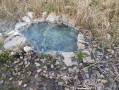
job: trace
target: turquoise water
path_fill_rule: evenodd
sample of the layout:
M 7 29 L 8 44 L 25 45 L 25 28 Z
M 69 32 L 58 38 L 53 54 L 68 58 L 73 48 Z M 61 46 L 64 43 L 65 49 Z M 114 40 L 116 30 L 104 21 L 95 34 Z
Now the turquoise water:
M 77 51 L 78 47 L 77 46 L 77 42 L 78 30 L 75 29 L 71 27 L 69 27 L 63 24 L 59 24 L 61 25 L 45 22 L 41 22 L 36 24 L 33 23 L 27 28 L 21 32 L 29 41 L 31 45 L 35 52 L 39 53 L 42 52 L 58 51 L 65 51 L 63 52 L 72 51 Z

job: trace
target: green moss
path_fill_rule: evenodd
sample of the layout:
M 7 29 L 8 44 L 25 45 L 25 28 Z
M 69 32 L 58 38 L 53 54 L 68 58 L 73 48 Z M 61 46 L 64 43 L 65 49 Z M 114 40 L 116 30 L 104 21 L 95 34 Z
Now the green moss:
M 105 53 L 108 53 L 109 46 L 107 45 L 105 45 L 104 49 Z

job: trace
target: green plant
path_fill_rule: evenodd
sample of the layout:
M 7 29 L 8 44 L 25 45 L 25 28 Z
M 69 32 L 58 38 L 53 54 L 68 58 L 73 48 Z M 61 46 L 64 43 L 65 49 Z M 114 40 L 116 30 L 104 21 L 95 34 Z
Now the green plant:
M 63 68 L 63 64 L 61 62 L 60 67 L 61 68 Z
M 14 61 L 14 59 L 13 59 L 5 53 L 3 52 L 4 53 L 0 53 L 0 65 L 4 64 L 6 61 Z
M 63 82 L 65 81 L 61 78 L 60 77 L 59 82 Z
M 86 67 L 90 66 L 90 63 L 83 63 L 83 66 Z
M 4 72 L 5 73 L 10 70 L 11 70 L 11 67 L 3 66 Z
M 42 53 L 39 54 L 39 59 L 43 59 L 44 58 L 44 54 Z
M 105 53 L 108 53 L 109 46 L 107 45 L 105 45 L 104 49 Z
M 54 60 L 50 60 L 50 64 L 53 64 Z
M 80 50 L 77 55 L 77 56 L 79 60 L 83 60 L 83 54 L 82 50 Z

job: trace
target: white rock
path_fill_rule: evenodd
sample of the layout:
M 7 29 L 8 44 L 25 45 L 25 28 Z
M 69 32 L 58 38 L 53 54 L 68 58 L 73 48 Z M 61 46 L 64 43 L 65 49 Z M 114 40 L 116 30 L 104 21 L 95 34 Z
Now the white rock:
M 72 57 L 76 57 L 75 56 L 74 52 L 62 52 L 62 55 L 65 57 L 70 57 L 68 58 Z
M 29 25 L 31 23 L 23 22 L 18 22 L 15 26 L 15 30 L 18 30 L 25 26 Z
M 56 14 L 54 13 L 53 13 L 49 14 L 49 15 L 46 19 L 46 20 L 51 22 L 55 22 L 56 18 Z
M 107 40 L 111 39 L 111 35 L 110 34 L 106 34 L 106 39 L 109 39 Z
M 29 17 L 27 16 L 25 16 L 21 19 L 25 22 L 30 23 L 31 21 Z
M 18 81 L 18 84 L 19 86 L 22 85 L 22 81 Z
M 86 50 L 81 51 L 85 54 L 90 55 L 90 52 L 87 50 Z
M 51 64 L 51 68 L 54 68 L 53 64 L 52 66 Z
M 41 20 L 38 22 L 42 22 L 46 20 L 43 18 L 38 19 Z
M 40 66 L 40 64 L 36 62 L 35 63 L 36 66 Z
M 20 35 L 20 33 L 18 33 L 18 32 L 14 30 L 15 31 L 12 31 L 7 34 L 8 36 L 13 35 Z
M 29 52 L 33 50 L 31 47 L 27 46 L 25 46 L 24 49 L 25 52 Z
M 30 88 L 30 90 L 35 90 L 32 88 Z
M 12 31 L 7 34 L 7 35 L 11 35 L 16 31 Z
M 71 68 L 68 68 L 69 73 L 73 72 L 75 71 Z
M 15 51 L 21 48 L 23 48 L 23 47 L 27 42 L 26 38 L 20 35 L 10 35 L 9 37 L 5 39 L 4 43 L 4 47 L 5 49 L 9 49 Z
M 72 62 L 72 57 L 75 57 L 75 54 L 72 52 L 62 52 L 62 54 L 64 57 L 64 58 L 63 62 L 68 66 L 77 65 L 77 62 Z
M 71 60 L 71 58 L 65 57 L 64 58 L 63 62 L 68 66 L 72 66 L 73 64 Z
M 81 49 L 85 49 L 85 45 L 81 43 L 77 43 L 78 48 Z
M 40 22 L 40 19 L 34 19 L 33 22 L 36 23 Z
M 102 83 L 107 83 L 107 80 L 101 80 Z
M 62 15 L 62 23 L 68 25 L 68 20 L 66 16 L 64 15 Z
M 27 87 L 27 83 L 26 85 L 25 83 L 23 87 Z
M 27 15 L 31 18 L 29 19 L 33 19 L 34 15 L 34 13 L 32 12 L 28 12 Z
M 38 73 L 42 71 L 42 69 L 38 69 L 37 71 Z
M 84 57 L 83 60 L 84 63 L 94 63 L 94 59 L 91 59 L 91 56 L 86 56 L 88 57 Z
M 62 16 L 60 15 L 58 16 L 56 16 L 56 22 L 59 24 L 63 23 L 62 22 Z
M 81 43 L 85 43 L 84 39 L 84 35 L 82 34 L 78 34 L 78 42 Z
M 100 82 L 97 86 L 97 90 L 104 90 L 104 85 L 101 83 Z
M 69 23 L 68 21 L 69 26 L 71 26 L 75 27 L 76 21 L 72 19 L 69 19 Z
M 11 55 L 12 56 L 16 54 L 16 52 L 11 52 L 10 56 Z
M 45 12 L 47 11 L 43 12 L 42 16 L 44 19 L 47 15 L 47 12 Z

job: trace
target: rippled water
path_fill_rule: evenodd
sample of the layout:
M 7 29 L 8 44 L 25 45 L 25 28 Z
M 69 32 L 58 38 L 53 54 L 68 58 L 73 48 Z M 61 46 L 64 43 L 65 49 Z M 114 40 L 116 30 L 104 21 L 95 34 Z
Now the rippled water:
M 31 45 L 37 53 L 43 52 L 58 51 L 77 51 L 78 47 L 77 46 L 77 42 L 78 30 L 75 29 L 71 27 L 67 26 L 63 24 L 59 25 L 58 24 L 54 24 L 46 22 L 41 22 L 37 24 L 33 24 L 33 23 L 27 28 L 21 32 L 30 42 Z

